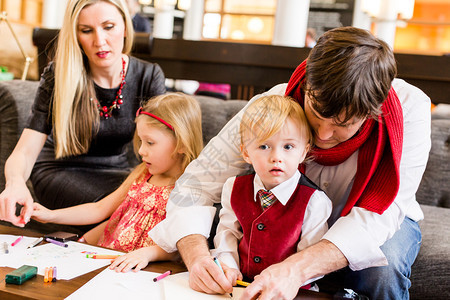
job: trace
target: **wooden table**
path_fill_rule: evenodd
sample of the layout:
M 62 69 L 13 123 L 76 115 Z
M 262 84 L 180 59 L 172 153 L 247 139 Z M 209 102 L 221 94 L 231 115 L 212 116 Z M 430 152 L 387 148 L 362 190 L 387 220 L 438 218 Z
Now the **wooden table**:
M 63 299 L 67 297 L 78 289 L 107 267 L 104 267 L 83 275 L 77 277 L 70 280 L 59 280 L 55 282 L 45 283 L 42 275 L 39 275 L 29 280 L 22 285 L 6 284 L 4 279 L 6 274 L 12 271 L 12 268 L 4 267 L 0 267 L 0 299 L 4 300 L 15 299 Z M 169 269 L 176 273 L 182 272 L 186 271 L 186 267 L 182 264 L 174 262 L 157 262 L 149 264 L 144 270 L 161 273 Z M 40 233 L 15 227 L 4 226 L 0 224 L 0 234 L 22 235 L 26 236 L 35 237 L 43 236 Z M 332 299 L 331 295 L 303 290 L 301 290 L 296 298 L 302 300 L 325 299 Z

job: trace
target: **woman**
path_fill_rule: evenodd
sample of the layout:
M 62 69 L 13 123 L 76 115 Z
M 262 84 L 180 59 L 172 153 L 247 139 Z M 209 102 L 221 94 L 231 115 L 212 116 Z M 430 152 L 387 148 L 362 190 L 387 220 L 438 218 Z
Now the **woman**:
M 67 6 L 63 25 L 59 34 L 55 59 L 44 71 L 29 121 L 5 167 L 6 188 L 0 195 L 0 219 L 9 221 L 18 226 L 24 226 L 29 220 L 32 210 L 32 197 L 26 186 L 26 182 L 30 175 L 38 202 L 51 209 L 61 208 L 98 200 L 115 190 L 126 177 L 130 167 L 127 158 L 127 145 L 132 139 L 135 127 L 134 116 L 142 101 L 165 92 L 163 72 L 158 65 L 141 61 L 127 55 L 130 51 L 133 43 L 133 28 L 125 2 L 121 0 L 70 0 Z M 16 203 L 24 205 L 19 217 L 15 215 Z

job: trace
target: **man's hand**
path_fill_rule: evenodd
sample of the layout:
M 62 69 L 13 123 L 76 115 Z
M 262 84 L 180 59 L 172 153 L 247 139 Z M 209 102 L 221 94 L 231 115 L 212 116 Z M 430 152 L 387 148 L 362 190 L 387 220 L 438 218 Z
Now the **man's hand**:
M 13 183 L 8 183 L 4 191 L 0 195 L 0 219 L 6 221 L 10 222 L 16 226 L 20 227 L 24 227 L 26 223 L 30 220 L 31 215 L 33 211 L 33 200 L 31 195 L 25 183 L 26 182 L 16 181 Z M 23 205 L 23 207 L 19 216 L 16 216 L 16 203 Z
M 255 299 L 259 296 L 258 300 L 279 299 L 293 299 L 297 294 L 300 287 L 308 280 L 321 276 L 340 269 L 348 265 L 348 261 L 342 253 L 334 244 L 324 239 L 319 242 L 289 257 L 282 262 L 271 266 L 262 271 L 260 275 L 256 276 L 251 285 L 247 287 L 241 299 Z
M 241 299 L 255 299 L 259 296 L 258 300 L 279 299 L 294 299 L 297 294 L 299 289 L 302 284 L 302 280 L 299 272 L 293 268 L 293 264 L 285 260 L 280 263 L 272 265 L 262 271 L 260 275 L 257 275 L 251 285 L 247 287 Z
M 232 283 L 222 271 L 215 263 L 209 251 L 205 238 L 201 235 L 188 235 L 177 242 L 177 247 L 189 271 L 189 283 L 191 288 L 197 291 L 204 292 L 210 294 L 223 294 L 232 292 Z
M 213 258 L 209 255 L 202 256 L 195 260 L 189 269 L 190 277 L 189 283 L 191 288 L 195 290 L 204 292 L 210 294 L 219 294 L 230 293 L 233 289 L 231 279 L 232 278 L 228 279 L 224 273 L 214 262 Z M 233 276 L 230 271 L 229 276 Z

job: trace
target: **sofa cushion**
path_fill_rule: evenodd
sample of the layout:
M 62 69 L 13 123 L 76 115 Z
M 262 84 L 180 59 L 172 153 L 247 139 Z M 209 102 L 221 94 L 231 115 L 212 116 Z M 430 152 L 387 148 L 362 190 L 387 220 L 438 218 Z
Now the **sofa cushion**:
M 0 167 L 1 172 L 0 177 L 0 191 L 3 191 L 5 183 L 4 172 L 3 172 L 5 162 L 14 148 L 21 133 L 24 127 L 31 110 L 31 103 L 33 102 L 39 82 L 35 81 L 29 81 L 13 80 L 11 81 L 1 81 L 0 84 Z
M 442 103 L 440 103 L 434 107 L 431 114 L 432 119 L 450 119 L 450 104 Z
M 418 190 L 416 194 L 417 200 L 420 204 L 450 208 L 450 148 L 450 119 L 432 119 L 431 126 L 432 145 L 427 166 Z
M 202 122 L 203 138 L 205 146 L 209 141 L 210 139 L 217 135 L 227 122 L 246 105 L 249 101 L 241 100 L 224 100 L 208 96 L 197 95 L 193 96 L 198 100 L 201 107 L 202 115 Z
M 410 295 L 412 299 L 450 299 L 450 286 L 449 282 L 450 274 L 449 264 L 450 252 L 450 227 L 446 225 L 450 217 L 450 209 L 425 205 L 420 205 L 426 218 L 419 222 L 422 233 L 422 243 L 420 251 L 416 260 L 412 267 Z

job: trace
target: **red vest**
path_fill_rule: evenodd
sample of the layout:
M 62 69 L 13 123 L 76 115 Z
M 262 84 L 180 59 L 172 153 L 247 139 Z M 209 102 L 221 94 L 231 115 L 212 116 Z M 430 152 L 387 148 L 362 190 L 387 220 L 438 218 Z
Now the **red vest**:
M 263 212 L 260 201 L 254 201 L 254 189 L 253 182 L 255 174 L 242 176 L 236 177 L 231 195 L 231 206 L 242 228 L 243 236 L 239 244 L 239 248 L 240 270 L 245 277 L 251 280 L 269 266 L 282 261 L 297 251 L 297 245 L 300 240 L 304 214 L 311 195 L 318 189 L 306 176 L 302 175 L 296 189 L 289 200 L 284 207 L 279 201 L 275 202 Z

